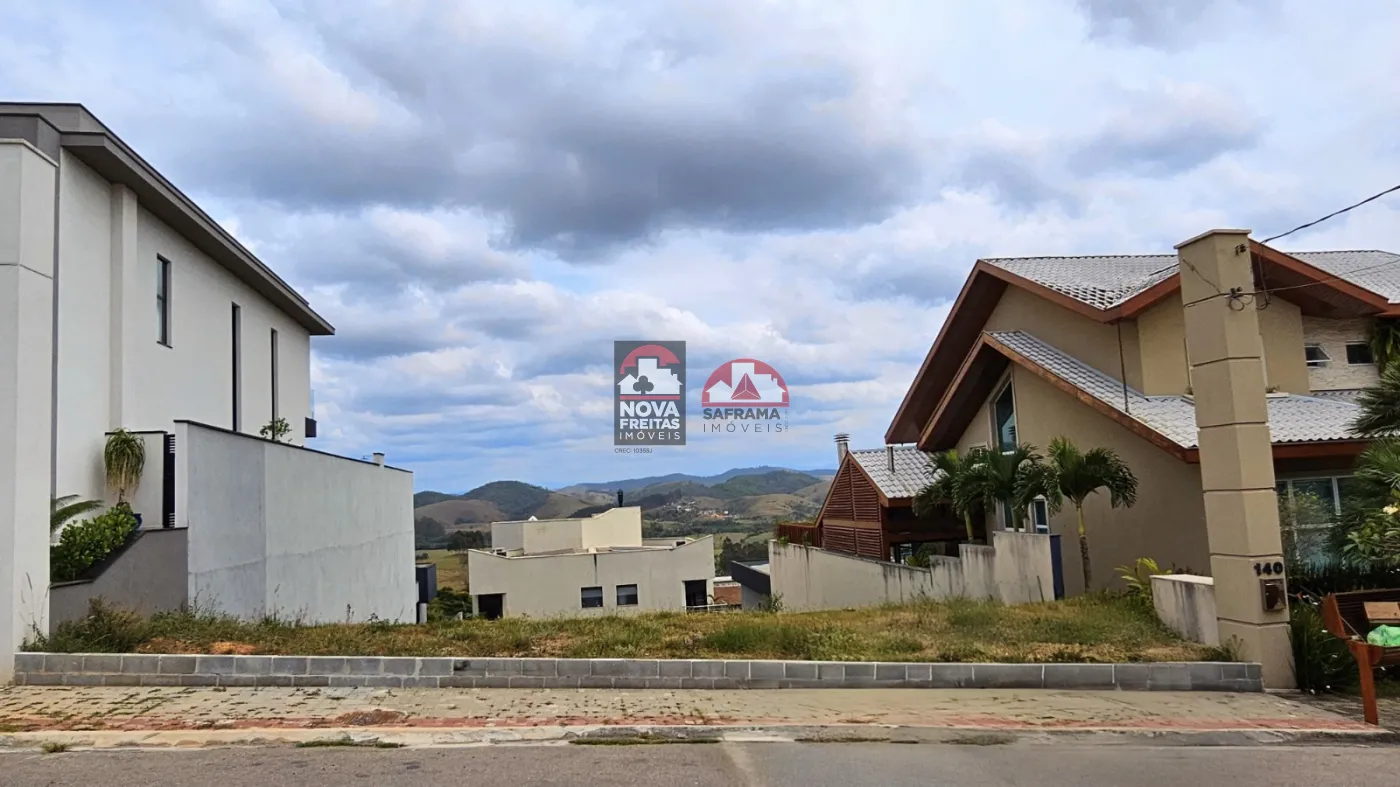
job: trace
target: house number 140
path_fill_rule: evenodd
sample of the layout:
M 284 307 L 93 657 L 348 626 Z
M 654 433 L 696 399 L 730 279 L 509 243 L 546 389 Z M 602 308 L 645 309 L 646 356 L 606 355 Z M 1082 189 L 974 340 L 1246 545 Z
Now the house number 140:
M 1283 575 L 1284 571 L 1284 565 L 1281 561 L 1276 561 L 1271 563 L 1265 563 L 1257 562 L 1253 564 L 1254 571 L 1258 576 L 1269 575 Z

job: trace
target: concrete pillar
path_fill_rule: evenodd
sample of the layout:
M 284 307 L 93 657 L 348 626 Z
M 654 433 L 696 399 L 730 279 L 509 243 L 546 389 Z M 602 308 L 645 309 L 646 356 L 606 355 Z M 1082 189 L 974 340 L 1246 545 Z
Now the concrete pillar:
M 53 376 L 53 269 L 55 245 L 56 164 L 36 148 L 20 140 L 0 139 L 0 684 L 13 678 L 13 654 L 34 632 L 47 632 L 49 571 L 48 530 L 51 485 Z
M 130 409 L 134 404 L 136 395 L 134 375 L 124 374 L 127 359 L 135 355 L 131 346 L 141 333 L 135 308 L 127 308 L 129 300 L 139 300 L 149 287 L 143 289 L 140 279 L 143 269 L 138 261 L 137 238 L 138 201 L 135 194 L 123 184 L 111 184 L 111 201 L 109 349 L 110 357 L 109 379 L 110 391 L 108 429 L 141 428 L 133 425 Z M 153 262 L 144 268 L 144 272 L 153 281 L 156 270 Z
M 1238 641 L 1244 658 L 1262 663 L 1265 686 L 1284 689 L 1295 685 L 1288 634 L 1286 596 L 1281 609 L 1267 611 L 1263 582 L 1282 580 L 1272 569 L 1283 560 L 1267 409 L 1266 388 L 1258 313 L 1252 297 L 1231 297 L 1232 290 L 1245 294 L 1255 291 L 1247 230 L 1214 230 L 1178 245 L 1186 335 L 1194 397 L 1206 518 L 1220 642 Z

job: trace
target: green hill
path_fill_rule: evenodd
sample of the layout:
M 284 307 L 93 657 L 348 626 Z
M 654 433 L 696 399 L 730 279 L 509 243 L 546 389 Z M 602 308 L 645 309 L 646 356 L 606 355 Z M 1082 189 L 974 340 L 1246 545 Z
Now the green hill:
M 738 476 L 708 488 L 708 496 L 730 499 L 761 495 L 790 494 L 820 482 L 820 478 L 804 473 L 786 470 L 778 470 L 767 473 L 754 475 Z

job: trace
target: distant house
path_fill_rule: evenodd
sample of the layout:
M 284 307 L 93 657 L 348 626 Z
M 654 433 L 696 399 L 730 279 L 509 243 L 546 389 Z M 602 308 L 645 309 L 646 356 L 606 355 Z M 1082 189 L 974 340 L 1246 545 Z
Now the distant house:
M 641 508 L 625 506 L 584 518 L 493 523 L 491 527 L 492 549 L 468 551 L 468 570 L 476 615 L 492 619 L 507 616 L 560 617 L 703 608 L 711 604 L 714 576 L 713 537 L 671 539 L 646 544 L 642 537 Z
M 241 615 L 279 611 L 327 621 L 353 615 L 398 619 L 413 615 L 412 476 L 406 472 L 302 449 L 318 432 L 311 410 L 310 338 L 333 335 L 333 328 L 300 294 L 80 104 L 0 104 L 0 404 L 0 454 L 23 457 L 20 466 L 0 464 L 0 563 L 0 663 L 15 637 L 48 621 L 47 531 L 42 529 L 51 496 L 70 495 L 114 502 L 106 487 L 102 458 L 107 433 L 120 427 L 139 434 L 146 446 L 145 473 L 128 502 L 143 521 L 143 534 L 121 560 L 84 588 L 54 590 L 55 620 L 71 616 L 98 587 L 139 608 L 154 609 L 193 598 Z M 281 444 L 259 439 L 259 431 L 275 422 L 286 422 Z M 142 566 L 120 594 L 113 576 Z M 38 587 L 34 598 L 11 598 L 19 587 Z

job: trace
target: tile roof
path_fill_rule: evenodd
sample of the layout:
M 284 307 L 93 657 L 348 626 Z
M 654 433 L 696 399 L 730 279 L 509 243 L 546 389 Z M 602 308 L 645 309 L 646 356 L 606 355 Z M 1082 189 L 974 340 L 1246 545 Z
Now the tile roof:
M 908 498 L 914 496 L 933 480 L 933 472 L 929 466 L 930 454 L 911 446 L 894 446 L 892 450 L 894 462 L 891 470 L 889 449 L 851 450 L 850 455 L 870 477 L 886 498 Z
M 1049 372 L 1151 428 L 1184 448 L 1197 448 L 1197 432 L 1194 401 L 1187 396 L 1148 396 L 1130 388 L 1125 388 L 1121 382 L 1025 332 L 990 332 L 990 336 Z M 1355 404 L 1341 398 L 1283 394 L 1269 394 L 1267 404 L 1271 435 L 1274 443 L 1311 442 L 1351 439 L 1356 436 L 1349 426 L 1360 410 Z
M 1108 255 L 1104 256 L 993 258 L 982 261 L 1037 283 L 1099 309 L 1109 309 L 1177 273 L 1178 262 L 1176 255 Z M 1400 255 L 1378 250 L 1354 251 L 1286 252 L 1292 256 L 1325 272 L 1382 296 L 1392 303 L 1400 303 Z
M 1357 403 L 1365 389 L 1357 388 L 1350 388 L 1348 389 L 1341 389 L 1312 391 L 1311 396 L 1319 398 L 1338 400 Z

